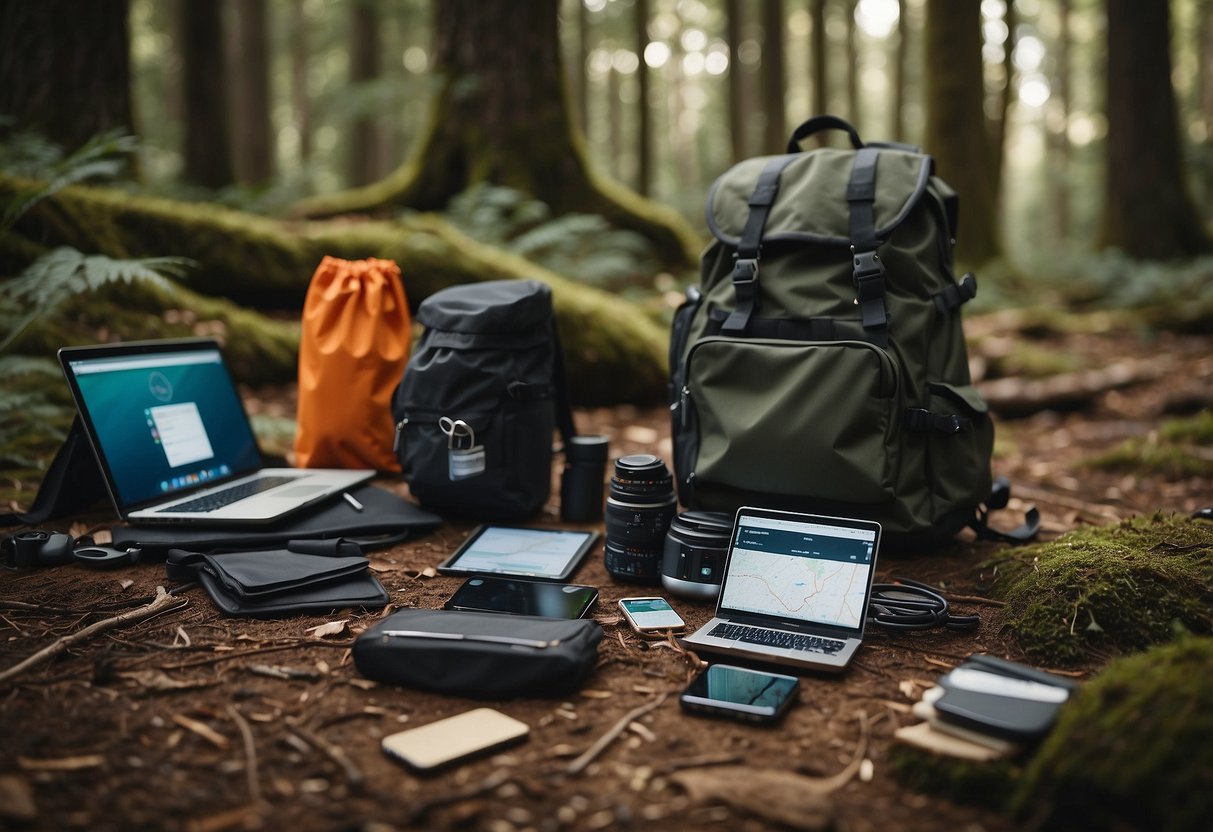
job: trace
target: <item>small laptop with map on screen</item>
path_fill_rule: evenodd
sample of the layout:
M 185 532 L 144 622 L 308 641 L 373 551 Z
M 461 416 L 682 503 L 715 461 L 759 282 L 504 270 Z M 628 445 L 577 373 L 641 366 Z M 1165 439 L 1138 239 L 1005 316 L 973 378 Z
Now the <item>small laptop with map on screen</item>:
M 210 338 L 121 343 L 60 349 L 59 359 L 117 512 L 123 519 L 141 523 L 267 523 L 326 499 L 374 476 L 372 470 L 265 468 L 244 407 L 222 357 L 218 343 Z
M 862 641 L 881 529 L 877 522 L 744 507 L 736 515 L 715 616 L 700 629 L 679 641 L 690 649 L 807 669 L 840 672 L 846 667 Z

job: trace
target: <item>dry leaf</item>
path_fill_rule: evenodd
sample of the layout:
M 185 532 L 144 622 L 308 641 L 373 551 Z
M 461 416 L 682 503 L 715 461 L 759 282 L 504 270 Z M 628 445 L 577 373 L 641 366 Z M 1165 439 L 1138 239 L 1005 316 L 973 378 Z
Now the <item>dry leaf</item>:
M 147 691 L 156 692 L 174 691 L 207 687 L 219 684 L 218 680 L 197 681 L 193 680 L 178 680 L 172 678 L 162 671 L 158 670 L 146 670 L 120 673 L 120 678 L 129 679 Z
M 178 646 L 179 641 L 184 647 L 190 647 L 192 643 L 191 639 L 183 627 L 178 626 L 175 632 L 175 636 L 172 645 L 174 647 Z
M 432 578 L 436 577 L 438 573 L 435 567 L 429 566 L 424 569 L 419 573 L 419 577 Z
M 338 636 L 342 635 L 346 632 L 348 620 L 342 618 L 342 620 L 330 622 L 307 629 L 305 632 L 310 633 L 317 638 L 324 638 L 330 636 Z
M 898 686 L 901 693 L 908 699 L 913 699 L 917 697 L 917 687 L 915 682 L 910 680 L 902 680 Z
M 33 790 L 25 778 L 11 775 L 0 776 L 0 818 L 7 818 L 15 821 L 26 822 L 34 821 L 37 817 L 38 813 Z
M 592 699 L 604 699 L 611 698 L 613 694 L 608 691 L 589 689 L 580 692 L 580 694 L 583 698 Z
M 378 687 L 378 683 L 370 680 L 357 678 L 343 680 L 349 685 L 364 690 L 372 690 Z
M 134 585 L 134 581 L 130 579 L 124 579 L 119 582 L 121 590 L 126 590 Z

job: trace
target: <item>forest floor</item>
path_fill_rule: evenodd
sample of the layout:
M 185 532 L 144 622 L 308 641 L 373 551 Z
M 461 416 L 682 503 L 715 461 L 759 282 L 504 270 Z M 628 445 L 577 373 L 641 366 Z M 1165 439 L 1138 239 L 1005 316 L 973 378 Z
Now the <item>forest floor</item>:
M 980 614 L 981 629 L 895 634 L 873 628 L 852 667 L 840 678 L 805 676 L 798 702 L 779 726 L 762 727 L 685 715 L 676 701 L 696 663 L 668 642 L 643 640 L 630 632 L 617 615 L 617 599 L 650 591 L 610 580 L 597 549 L 572 580 L 602 590 L 593 617 L 605 628 L 597 667 L 576 696 L 486 703 L 369 683 L 357 674 L 350 659 L 350 640 L 382 617 L 384 610 L 259 621 L 223 617 L 197 587 L 182 593 L 187 605 L 137 624 L 102 632 L 0 685 L 0 828 L 117 830 L 348 829 L 458 828 L 491 830 L 836 828 L 846 830 L 1009 830 L 1014 821 L 991 810 L 911 791 L 896 778 L 889 762 L 895 728 L 915 721 L 908 709 L 934 679 L 975 651 L 1023 659 L 1012 634 L 998 626 L 998 604 L 982 598 L 988 577 L 982 568 L 1002 547 L 962 536 L 941 550 L 880 559 L 876 580 L 909 577 L 943 588 L 960 612 Z M 1206 475 L 1173 480 L 1152 472 L 1095 470 L 1087 461 L 1127 439 L 1153 437 L 1168 416 L 1210 407 L 1213 395 L 1213 337 L 1114 334 L 1065 337 L 1064 349 L 1086 355 L 1095 368 L 1152 366 L 1089 390 L 1064 406 L 1017 419 L 999 418 L 995 473 L 1012 478 L 1014 496 L 1006 525 L 1030 503 L 1041 508 L 1046 540 L 1083 524 L 1103 524 L 1157 511 L 1190 513 L 1213 502 L 1213 483 Z M 167 580 L 160 565 L 142 564 L 104 572 L 71 565 L 0 576 L 0 672 L 90 622 L 148 602 Z M 379 751 L 382 736 L 486 704 L 530 725 L 528 742 L 427 779 L 412 775 Z M 461 581 L 433 572 L 472 526 L 446 523 L 438 531 L 369 556 L 395 607 L 440 608 Z M 620 407 L 577 412 L 580 430 L 611 435 L 612 453 L 651 452 L 671 458 L 666 410 Z M 570 765 L 634 709 L 653 704 L 578 773 Z M 291 390 L 251 391 L 250 405 L 264 413 L 292 411 Z M 712 606 L 671 599 L 692 629 L 711 617 Z M 1004 409 L 1041 394 L 1040 389 L 1003 383 Z M 557 491 L 537 525 L 559 527 Z

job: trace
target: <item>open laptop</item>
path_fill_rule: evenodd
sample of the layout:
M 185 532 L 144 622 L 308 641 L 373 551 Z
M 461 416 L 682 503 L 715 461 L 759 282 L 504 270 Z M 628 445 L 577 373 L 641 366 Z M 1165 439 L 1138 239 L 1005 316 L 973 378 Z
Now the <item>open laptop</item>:
M 371 470 L 289 469 L 265 468 L 245 410 L 215 340 L 209 338 L 139 342 L 60 349 L 58 356 L 116 509 L 123 519 L 138 523 L 268 523 L 373 477 Z
M 736 515 L 715 616 L 695 633 L 680 640 L 691 649 L 806 669 L 842 672 L 862 641 L 881 529 L 877 522 L 744 507 Z

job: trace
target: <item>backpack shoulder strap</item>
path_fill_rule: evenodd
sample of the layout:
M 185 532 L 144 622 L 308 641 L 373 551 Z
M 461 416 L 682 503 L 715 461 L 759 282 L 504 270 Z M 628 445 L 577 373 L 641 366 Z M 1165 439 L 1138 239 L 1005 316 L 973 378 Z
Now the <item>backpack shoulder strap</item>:
M 997 477 L 994 482 L 990 497 L 978 509 L 969 526 L 977 535 L 978 539 L 1020 544 L 1029 542 L 1035 538 L 1041 527 L 1040 512 L 1035 506 L 1025 512 L 1023 524 L 1008 533 L 996 530 L 988 526 L 988 517 L 992 511 L 1005 508 L 1009 500 L 1011 488 L 1010 481 L 1004 477 Z

